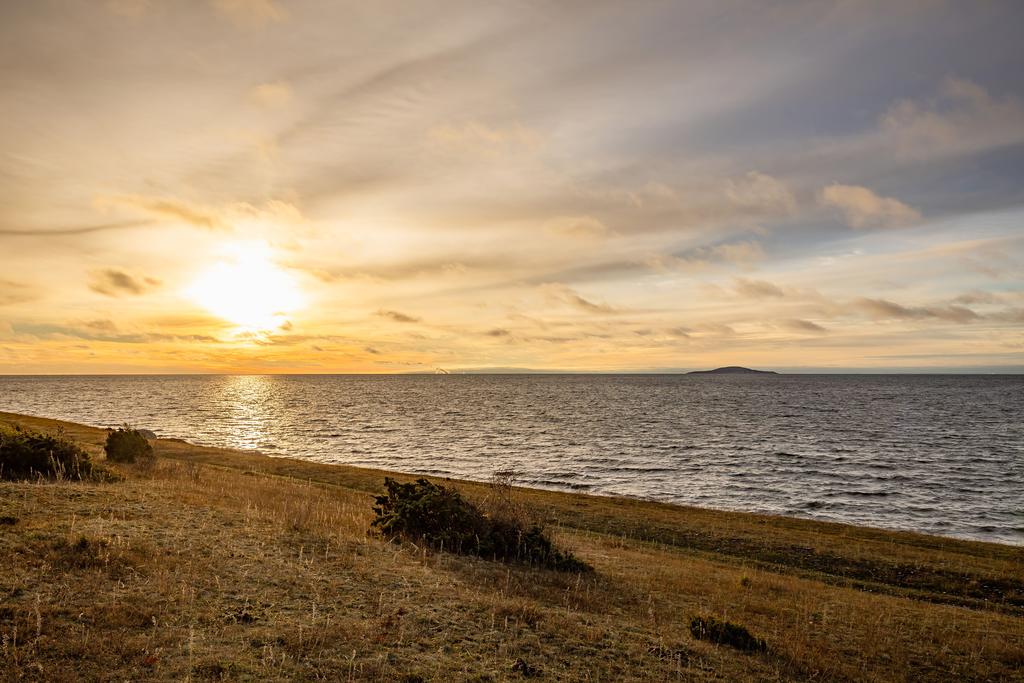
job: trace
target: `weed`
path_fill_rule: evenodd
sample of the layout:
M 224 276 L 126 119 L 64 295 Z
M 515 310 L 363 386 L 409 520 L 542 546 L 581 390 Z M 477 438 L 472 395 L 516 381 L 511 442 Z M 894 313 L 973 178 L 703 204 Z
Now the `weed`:
M 104 449 L 108 460 L 121 463 L 133 463 L 140 461 L 151 464 L 154 456 L 152 447 L 144 435 L 138 430 L 126 424 L 116 429 L 108 432 Z
M 539 667 L 530 664 L 521 658 L 517 658 L 512 665 L 511 670 L 525 678 L 532 678 L 541 676 L 543 672 Z
M 219 661 L 210 661 L 198 664 L 193 667 L 192 672 L 196 678 L 208 680 L 225 680 L 236 677 L 242 672 L 240 667 L 232 661 L 226 664 Z
M 78 480 L 90 478 L 97 478 L 102 472 L 93 466 L 87 453 L 74 443 L 60 434 L 47 434 L 23 429 L 17 426 L 10 428 L 0 425 L 0 479 L 32 479 L 38 477 Z
M 726 621 L 720 621 L 712 617 L 693 616 L 690 622 L 690 631 L 694 638 L 728 646 L 747 652 L 767 652 L 767 645 L 765 641 L 752 635 L 745 627 Z
M 692 654 L 684 648 L 673 648 L 659 645 L 649 647 L 647 652 L 651 655 L 660 659 L 672 661 L 685 666 L 689 661 Z
M 456 490 L 421 479 L 405 484 L 385 477 L 386 495 L 375 497 L 376 505 L 373 509 L 377 516 L 371 523 L 384 537 L 405 538 L 432 548 L 462 554 L 476 555 L 488 559 L 523 562 L 532 565 L 564 571 L 585 572 L 593 569 L 569 552 L 557 549 L 539 524 L 524 528 L 516 520 L 488 517 Z

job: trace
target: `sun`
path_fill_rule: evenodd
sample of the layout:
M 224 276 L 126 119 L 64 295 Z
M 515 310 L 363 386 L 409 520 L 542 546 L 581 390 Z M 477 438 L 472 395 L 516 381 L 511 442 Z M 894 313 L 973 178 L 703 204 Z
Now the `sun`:
M 250 331 L 268 331 L 280 328 L 288 322 L 288 316 L 305 305 L 302 293 L 294 279 L 273 262 L 271 251 L 267 245 L 260 243 L 232 244 L 224 249 L 228 258 L 215 264 L 201 274 L 186 291 L 188 297 L 216 316 Z

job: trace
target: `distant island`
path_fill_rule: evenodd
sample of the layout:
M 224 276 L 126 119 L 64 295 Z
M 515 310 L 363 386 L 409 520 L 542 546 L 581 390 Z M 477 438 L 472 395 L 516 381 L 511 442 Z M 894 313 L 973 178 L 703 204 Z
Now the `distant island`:
M 691 371 L 686 374 L 780 374 L 776 372 L 770 371 L 756 370 L 744 367 L 736 366 L 728 366 L 724 367 L 721 367 L 711 370 Z

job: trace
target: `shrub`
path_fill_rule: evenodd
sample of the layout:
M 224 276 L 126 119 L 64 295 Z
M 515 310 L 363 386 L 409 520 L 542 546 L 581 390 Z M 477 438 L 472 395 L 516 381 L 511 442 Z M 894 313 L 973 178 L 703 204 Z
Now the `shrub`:
M 690 622 L 690 631 L 694 638 L 728 646 L 747 652 L 764 652 L 768 649 L 765 641 L 752 635 L 745 627 L 726 621 L 720 621 L 712 617 L 693 616 Z
M 64 478 L 78 480 L 96 477 L 102 472 L 92 464 L 87 453 L 71 441 L 62 435 L 45 434 L 23 429 L 19 426 L 9 427 L 0 425 L 0 479 L 29 479 L 41 476 L 49 478 Z
M 109 431 L 104 449 L 108 460 L 121 463 L 134 463 L 138 460 L 151 461 L 154 457 L 152 447 L 146 438 L 140 431 L 125 424 L 115 430 Z
M 436 549 L 505 561 L 516 561 L 561 571 L 592 572 L 591 567 L 568 552 L 557 549 L 539 524 L 526 527 L 514 520 L 496 518 L 486 515 L 454 489 L 434 484 L 425 479 L 403 484 L 385 477 L 386 495 L 376 496 L 375 518 L 370 524 L 388 538 L 404 538 Z

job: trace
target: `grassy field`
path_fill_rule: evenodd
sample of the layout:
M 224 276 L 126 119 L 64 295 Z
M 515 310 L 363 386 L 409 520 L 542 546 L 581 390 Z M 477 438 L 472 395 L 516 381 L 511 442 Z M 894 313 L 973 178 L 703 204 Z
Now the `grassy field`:
M 742 681 L 804 680 L 989 681 L 1024 680 L 1024 549 L 792 519 L 524 489 L 515 492 L 521 502 L 550 523 L 557 541 L 594 566 L 594 574 L 559 573 L 422 550 L 409 544 L 391 544 L 368 534 L 373 494 L 381 491 L 385 472 L 304 462 L 158 440 L 156 467 L 108 465 L 125 479 L 112 483 L 0 482 L 0 676 L 5 680 L 468 680 L 697 680 Z M 692 638 L 688 624 L 695 614 L 739 623 L 767 642 L 767 652 L 750 653 Z M 103 429 L 1 413 L 0 421 L 43 430 L 62 429 L 102 462 Z M 470 498 L 488 495 L 486 484 L 455 483 Z

